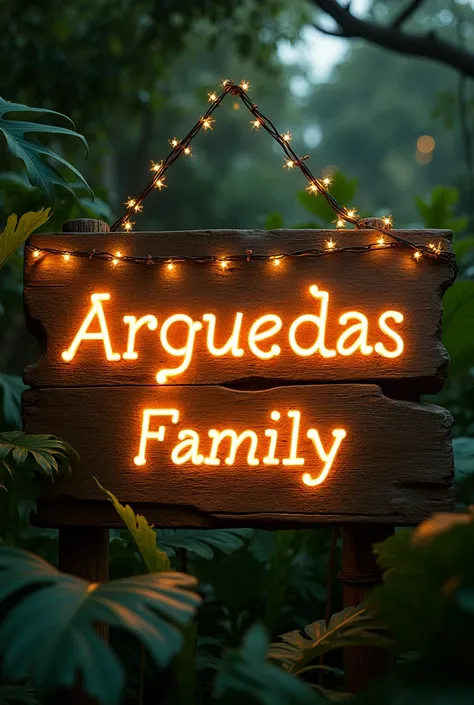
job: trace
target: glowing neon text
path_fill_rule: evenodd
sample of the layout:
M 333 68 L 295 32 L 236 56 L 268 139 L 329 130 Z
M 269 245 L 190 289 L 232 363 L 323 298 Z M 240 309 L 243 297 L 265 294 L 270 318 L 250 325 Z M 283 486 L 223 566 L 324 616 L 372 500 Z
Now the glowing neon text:
M 277 409 L 268 414 L 273 422 L 283 421 L 278 428 L 269 428 L 264 430 L 263 436 L 252 429 L 245 429 L 239 433 L 233 429 L 209 429 L 203 441 L 200 433 L 193 429 L 182 429 L 177 434 L 178 442 L 172 448 L 170 455 L 171 462 L 176 465 L 190 464 L 195 465 L 220 466 L 222 461 L 229 466 L 237 464 L 251 466 L 273 466 L 277 465 L 302 467 L 307 464 L 314 465 L 314 458 L 309 460 L 302 455 L 302 438 L 311 441 L 316 457 L 322 465 L 316 473 L 305 471 L 301 478 L 305 485 L 312 487 L 322 484 L 327 478 L 347 433 L 344 428 L 331 429 L 332 440 L 329 447 L 323 443 L 317 428 L 308 428 L 304 434 L 301 430 L 301 411 L 290 409 L 286 414 L 290 427 Z M 174 408 L 156 409 L 147 408 L 143 412 L 138 454 L 134 457 L 134 463 L 139 466 L 146 465 L 149 440 L 172 443 L 172 435 L 180 418 L 180 411 Z M 278 455 L 279 433 L 290 432 L 290 442 L 283 445 L 289 454 L 281 459 Z M 201 446 L 205 446 L 208 450 L 206 455 Z M 311 447 L 306 442 L 306 448 Z M 259 451 L 263 445 L 263 452 Z

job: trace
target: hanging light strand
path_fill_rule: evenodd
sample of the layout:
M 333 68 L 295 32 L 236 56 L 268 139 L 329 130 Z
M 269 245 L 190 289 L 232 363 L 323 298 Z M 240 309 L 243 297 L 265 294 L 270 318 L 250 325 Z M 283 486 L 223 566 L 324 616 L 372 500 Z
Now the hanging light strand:
M 181 141 L 176 138 L 171 139 L 172 150 L 163 162 L 153 165 L 152 169 L 154 176 L 137 197 L 128 200 L 134 205 L 127 205 L 126 211 L 111 227 L 112 232 L 122 229 L 130 231 L 132 227 L 130 217 L 139 211 L 145 198 L 157 187 L 162 189 L 165 172 L 183 155 L 191 156 L 191 142 L 202 129 L 206 130 L 211 129 L 214 120 L 211 116 L 228 94 L 239 97 L 254 118 L 251 122 L 254 127 L 258 126 L 263 128 L 281 147 L 285 155 L 285 166 L 290 169 L 298 166 L 308 182 L 310 190 L 315 193 L 320 193 L 327 201 L 335 213 L 337 223 L 351 223 L 358 227 L 371 227 L 387 233 L 391 228 L 391 218 L 387 217 L 383 218 L 362 219 L 357 216 L 355 209 L 349 209 L 342 205 L 329 193 L 328 189 L 330 182 L 330 178 L 316 179 L 306 163 L 309 155 L 299 156 L 290 145 L 291 136 L 289 132 L 281 133 L 270 119 L 260 112 L 257 105 L 250 98 L 247 93 L 249 86 L 248 81 L 242 81 L 240 85 L 226 79 L 222 84 L 223 88 L 221 94 L 210 93 L 208 97 L 211 103 L 207 111 Z

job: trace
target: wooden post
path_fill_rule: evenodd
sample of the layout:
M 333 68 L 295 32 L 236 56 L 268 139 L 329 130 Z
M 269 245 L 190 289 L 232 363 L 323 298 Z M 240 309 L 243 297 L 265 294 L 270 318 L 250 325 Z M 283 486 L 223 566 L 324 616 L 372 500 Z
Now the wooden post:
M 355 524 L 342 526 L 342 572 L 338 575 L 343 585 L 343 606 L 347 607 L 357 605 L 363 602 L 372 588 L 382 581 L 382 570 L 377 564 L 372 548 L 373 544 L 380 542 L 392 535 L 394 530 L 392 526 L 385 524 Z M 382 674 L 388 669 L 393 660 L 391 655 L 384 650 L 373 647 L 349 647 L 344 651 L 345 685 L 347 692 L 355 693 Z
M 109 529 L 100 527 L 79 527 L 72 526 L 59 528 L 59 554 L 58 565 L 60 570 L 92 582 L 106 582 L 109 577 Z M 105 222 L 91 219 L 78 219 L 66 222 L 63 227 L 63 232 L 106 232 L 111 229 Z M 59 692 L 57 702 L 66 702 L 70 705 L 95 705 L 96 701 L 90 698 L 83 692 L 79 682 L 72 692 Z M 108 632 L 107 626 L 98 624 L 96 629 L 103 638 L 107 640 Z

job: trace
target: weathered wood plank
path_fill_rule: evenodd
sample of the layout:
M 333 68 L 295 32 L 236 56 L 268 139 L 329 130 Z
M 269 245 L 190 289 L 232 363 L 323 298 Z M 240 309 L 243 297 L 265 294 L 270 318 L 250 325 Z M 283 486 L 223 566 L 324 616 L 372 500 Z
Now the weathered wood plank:
M 25 392 L 23 400 L 24 427 L 30 433 L 54 433 L 71 443 L 81 455 L 81 469 L 57 483 L 40 508 L 39 521 L 44 524 L 113 525 L 111 510 L 104 503 L 92 475 L 124 501 L 132 503 L 137 511 L 146 508 L 148 519 L 167 525 L 203 526 L 308 524 L 312 522 L 370 522 L 400 524 L 415 524 L 435 511 L 450 511 L 453 505 L 453 469 L 450 436 L 451 415 L 443 408 L 387 399 L 375 385 L 352 385 L 290 386 L 252 392 L 234 391 L 220 387 L 155 386 L 135 388 L 44 389 Z M 254 455 L 248 454 L 251 443 L 247 438 L 236 450 L 234 464 L 228 464 L 230 441 L 223 440 L 213 453 L 209 429 L 253 430 L 257 440 Z M 218 458 L 220 465 L 193 464 L 190 458 L 179 466 L 171 460 L 174 447 L 184 439 L 177 434 L 187 429 L 199 432 L 199 448 L 195 448 L 194 460 Z M 143 411 L 150 408 L 169 411 L 163 417 L 151 416 L 147 430 L 156 433 L 163 424 L 163 441 L 148 437 L 145 448 L 140 449 Z M 304 465 L 283 464 L 283 459 L 292 458 L 291 448 L 297 422 L 299 427 L 296 457 L 305 459 Z M 302 479 L 306 471 L 314 481 L 326 470 L 327 478 L 318 485 L 307 486 Z M 279 431 L 273 457 L 270 451 L 271 430 Z M 318 450 L 314 431 L 308 438 L 308 428 L 318 431 L 324 452 Z M 347 431 L 337 448 L 336 428 Z M 278 458 L 279 464 L 265 464 L 264 458 Z M 324 461 L 335 447 L 332 466 Z M 136 456 L 147 463 L 139 466 L 133 461 Z M 180 413 L 173 424 L 172 409 Z
M 28 250 L 25 265 L 25 299 L 30 325 L 39 339 L 44 352 L 38 361 L 25 370 L 25 383 L 36 387 L 142 385 L 155 384 L 158 370 L 179 367 L 185 355 L 171 355 L 160 342 L 164 322 L 177 312 L 203 324 L 195 333 L 190 364 L 181 374 L 168 376 L 166 384 L 231 384 L 250 377 L 277 381 L 354 381 L 415 380 L 421 392 L 438 391 L 445 377 L 448 357 L 441 343 L 441 297 L 453 280 L 453 272 L 448 262 L 424 259 L 415 263 L 410 252 L 402 248 L 359 254 L 337 254 L 317 259 L 305 257 L 282 261 L 278 268 L 271 262 L 231 262 L 225 270 L 214 264 L 179 263 L 169 272 L 164 264 L 150 266 L 72 258 L 67 263 L 59 256 L 47 254 L 36 259 Z M 323 247 L 331 237 L 339 244 L 354 242 L 361 245 L 376 241 L 378 234 L 372 231 L 351 232 L 286 230 L 282 231 L 206 231 L 167 233 L 34 235 L 29 242 L 36 247 L 50 247 L 75 251 L 119 251 L 123 254 L 195 257 L 199 255 L 230 256 L 252 250 L 254 254 L 275 254 Z M 106 360 L 103 340 L 82 341 L 73 359 L 66 363 L 61 356 L 70 346 L 90 308 L 92 293 L 108 293 L 111 299 L 101 301 L 113 352 L 120 357 L 126 352 L 130 327 L 123 316 L 156 316 L 157 324 L 153 330 L 144 325 L 136 334 L 137 359 Z M 395 310 L 403 314 L 403 322 L 388 325 L 402 337 L 405 350 L 391 359 L 375 351 L 363 355 L 359 346 L 351 355 L 341 355 L 336 347 L 341 335 L 355 320 L 341 324 L 341 314 L 356 310 L 368 317 L 367 343 L 373 348 L 378 341 L 390 351 L 396 350 L 396 341 L 380 329 L 379 318 L 384 311 Z M 337 353 L 332 357 L 321 356 L 321 347 L 308 355 L 295 354 L 290 338 L 291 324 L 304 313 L 322 317 L 323 301 L 309 288 L 313 285 L 329 293 L 325 346 Z M 277 343 L 281 353 L 263 360 L 250 348 L 251 329 L 256 320 L 270 313 L 281 318 L 281 329 L 257 344 L 266 353 Z M 211 354 L 207 340 L 211 323 L 202 315 L 215 314 L 215 347 L 222 347 L 232 335 L 238 312 L 243 314 L 238 344 L 244 353 L 239 357 L 229 352 L 220 356 Z M 417 244 L 442 241 L 444 249 L 450 250 L 449 231 L 394 231 Z M 320 328 L 313 322 L 299 324 L 296 336 L 299 347 L 308 350 L 314 345 Z M 187 345 L 189 325 L 182 322 L 170 326 L 168 340 L 177 348 Z M 253 332 L 258 334 L 269 329 L 269 323 Z M 358 336 L 354 334 L 346 343 L 346 350 Z M 99 330 L 96 316 L 91 330 Z

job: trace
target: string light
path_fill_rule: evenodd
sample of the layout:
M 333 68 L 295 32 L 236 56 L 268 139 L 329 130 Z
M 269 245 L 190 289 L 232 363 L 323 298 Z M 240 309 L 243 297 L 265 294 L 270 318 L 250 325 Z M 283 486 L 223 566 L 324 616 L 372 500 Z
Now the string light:
M 382 236 L 380 236 L 377 241 L 377 243 L 379 246 L 383 246 L 385 243 L 385 238 Z
M 261 126 L 278 142 L 285 152 L 285 168 L 291 170 L 297 165 L 309 183 L 308 190 L 313 193 L 321 193 L 335 212 L 337 217 L 336 223 L 343 223 L 337 227 L 344 227 L 345 221 L 352 222 L 357 228 L 370 227 L 384 232 L 392 226 L 391 217 L 375 219 L 362 219 L 356 215 L 356 209 L 348 209 L 342 206 L 338 202 L 327 190 L 332 182 L 331 176 L 326 176 L 319 180 L 315 179 L 305 162 L 308 157 L 300 157 L 295 153 L 290 145 L 291 131 L 280 133 L 269 119 L 259 112 L 257 105 L 246 95 L 250 85 L 248 81 L 244 79 L 238 85 L 226 78 L 222 83 L 223 91 L 219 96 L 215 91 L 208 93 L 208 99 L 211 104 L 205 115 L 201 117 L 199 121 L 180 142 L 174 137 L 170 142 L 173 150 L 163 162 L 158 163 L 152 162 L 152 172 L 159 172 L 161 177 L 182 154 L 189 156 L 193 153 L 189 144 L 203 126 L 204 130 L 211 129 L 214 121 L 211 115 L 220 104 L 227 94 L 236 95 L 255 118 L 251 122 L 252 128 L 258 130 Z M 130 230 L 130 225 L 124 226 L 131 222 L 129 216 L 131 212 L 138 212 L 142 210 L 142 202 L 156 185 L 160 188 L 159 182 L 152 181 L 142 191 L 136 201 L 140 206 L 139 210 L 135 211 L 133 206 L 127 206 L 127 210 L 111 227 L 112 232 L 122 228 Z M 378 220 L 377 226 L 365 224 L 370 220 Z M 240 105 L 235 102 L 234 107 Z
M 340 218 L 336 220 L 336 227 L 340 229 L 345 227 L 345 221 L 341 218 Z
M 155 182 L 154 186 L 160 190 L 164 188 L 166 188 L 166 184 L 164 182 L 164 178 L 160 178 Z
M 133 222 L 127 220 L 127 221 L 124 222 L 124 229 L 127 231 L 131 231 L 134 223 L 131 223 Z
M 371 243 L 364 245 L 356 244 L 349 244 L 337 247 L 335 242 L 331 239 L 325 242 L 324 248 L 315 248 L 293 252 L 282 252 L 276 255 L 260 254 L 247 249 L 245 253 L 232 255 L 218 260 L 214 255 L 205 254 L 194 257 L 171 257 L 162 255 L 156 256 L 149 255 L 145 256 L 124 255 L 119 251 L 112 253 L 107 251 L 99 252 L 95 249 L 91 251 L 77 251 L 73 252 L 53 248 L 25 245 L 25 249 L 29 249 L 35 259 L 44 254 L 62 256 L 67 263 L 71 257 L 91 258 L 109 261 L 115 266 L 118 262 L 138 264 L 164 264 L 171 272 L 175 267 L 176 263 L 190 261 L 200 264 L 212 264 L 217 263 L 222 269 L 226 269 L 231 262 L 244 261 L 271 261 L 275 267 L 279 267 L 283 259 L 297 259 L 301 257 L 310 257 L 315 258 L 327 255 L 335 256 L 340 253 L 352 252 L 359 254 L 370 252 L 374 249 L 384 249 L 403 248 L 411 251 L 415 260 L 419 260 L 424 255 L 432 259 L 448 261 L 455 273 L 456 269 L 454 253 L 442 249 L 442 243 L 423 245 L 416 245 L 395 233 L 389 233 L 392 241 L 381 243 L 381 237 Z
M 212 130 L 212 124 L 216 121 L 211 117 L 201 117 L 201 122 L 204 130 L 206 131 L 210 129 Z

